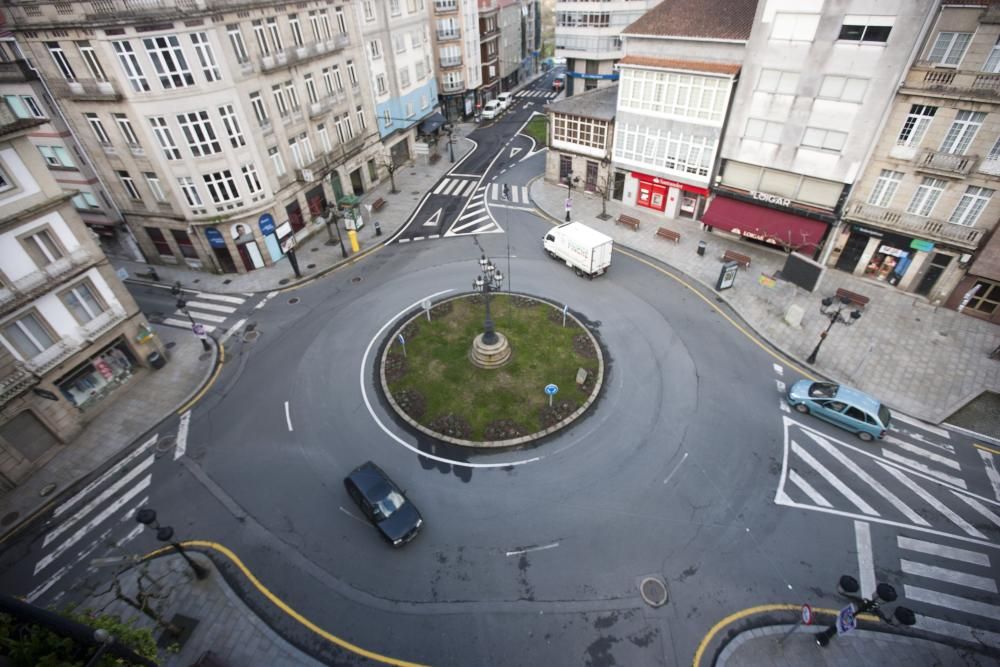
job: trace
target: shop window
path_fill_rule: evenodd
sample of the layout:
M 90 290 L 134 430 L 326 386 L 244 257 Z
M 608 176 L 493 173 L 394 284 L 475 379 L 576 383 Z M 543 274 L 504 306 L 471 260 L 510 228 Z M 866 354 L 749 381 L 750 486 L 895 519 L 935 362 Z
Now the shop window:
M 984 280 L 978 280 L 972 289 L 974 290 L 974 294 L 966 306 L 966 308 L 988 315 L 995 313 L 1000 305 L 1000 283 L 996 283 Z
M 108 396 L 123 384 L 132 376 L 135 360 L 124 340 L 119 339 L 89 360 L 74 369 L 66 376 L 55 383 L 65 397 L 78 408 L 84 409 L 92 407 Z
M 24 361 L 33 358 L 56 343 L 56 337 L 42 317 L 34 312 L 29 312 L 22 315 L 17 319 L 3 326 L 3 334 L 6 341 L 16 350 Z
M 153 244 L 158 254 L 164 257 L 173 257 L 174 254 L 167 240 L 161 230 L 157 228 L 145 228 L 146 232 Z
M 171 229 L 171 233 L 183 257 L 187 259 L 198 259 L 198 255 L 189 235 L 183 230 Z

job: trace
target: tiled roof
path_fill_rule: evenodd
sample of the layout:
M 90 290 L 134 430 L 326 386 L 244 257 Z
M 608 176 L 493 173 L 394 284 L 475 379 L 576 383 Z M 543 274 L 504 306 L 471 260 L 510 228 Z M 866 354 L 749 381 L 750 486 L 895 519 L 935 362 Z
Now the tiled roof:
M 607 121 L 614 120 L 617 102 L 618 84 L 612 85 L 573 95 L 549 104 L 545 107 L 545 111 Z
M 619 65 L 629 66 L 650 67 L 666 69 L 678 69 L 717 74 L 734 75 L 739 72 L 741 65 L 734 63 L 711 62 L 669 59 L 641 56 L 626 56 L 619 61 Z
M 664 0 L 625 29 L 623 35 L 645 35 L 661 37 L 692 37 L 710 39 L 745 40 L 749 38 L 755 15 L 757 0 Z

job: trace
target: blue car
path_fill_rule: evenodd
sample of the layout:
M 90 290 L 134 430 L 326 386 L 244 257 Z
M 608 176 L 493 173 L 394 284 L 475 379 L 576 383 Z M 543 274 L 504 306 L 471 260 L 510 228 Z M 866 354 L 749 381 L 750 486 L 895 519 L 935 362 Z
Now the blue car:
M 787 402 L 802 414 L 809 413 L 854 433 L 864 441 L 883 438 L 889 429 L 891 417 L 889 409 L 878 400 L 856 389 L 834 383 L 802 380 L 792 385 L 787 392 Z

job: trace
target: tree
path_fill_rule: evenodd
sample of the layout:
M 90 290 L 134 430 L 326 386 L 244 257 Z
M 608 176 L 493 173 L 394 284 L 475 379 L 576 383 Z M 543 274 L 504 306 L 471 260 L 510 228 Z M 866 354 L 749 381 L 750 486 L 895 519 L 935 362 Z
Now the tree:
M 33 667 L 37 666 L 84 667 L 96 651 L 95 647 L 82 645 L 74 640 L 56 633 L 44 626 L 19 620 L 9 614 L 0 614 L 0 656 L 4 656 L 15 666 Z M 158 654 L 156 641 L 150 628 L 137 628 L 114 615 L 66 610 L 60 614 L 73 621 L 109 632 L 119 644 L 126 646 L 138 655 L 149 660 L 156 661 Z M 119 667 L 129 663 L 111 654 L 104 654 L 94 667 Z
M 606 205 L 611 193 L 613 186 L 613 175 L 608 169 L 603 178 L 599 178 L 594 190 L 601 198 L 602 209 L 601 213 L 596 217 L 604 221 L 608 220 L 611 216 L 607 214 Z
M 400 191 L 395 186 L 394 176 L 395 172 L 402 168 L 406 164 L 402 162 L 398 163 L 393 159 L 391 155 L 384 155 L 378 160 L 377 164 L 378 168 L 384 169 L 389 174 L 391 188 L 390 190 L 390 194 L 396 194 Z

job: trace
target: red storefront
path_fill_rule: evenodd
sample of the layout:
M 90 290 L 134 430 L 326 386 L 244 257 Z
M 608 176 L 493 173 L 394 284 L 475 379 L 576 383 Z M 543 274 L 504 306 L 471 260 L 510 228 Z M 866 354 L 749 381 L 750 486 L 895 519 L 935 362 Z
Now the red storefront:
M 658 211 L 663 212 L 669 208 L 668 215 L 679 215 L 685 217 L 696 218 L 699 211 L 703 208 L 702 203 L 708 195 L 707 189 L 659 177 L 649 175 L 634 171 L 630 174 L 637 181 L 638 187 L 636 198 L 636 205 Z

